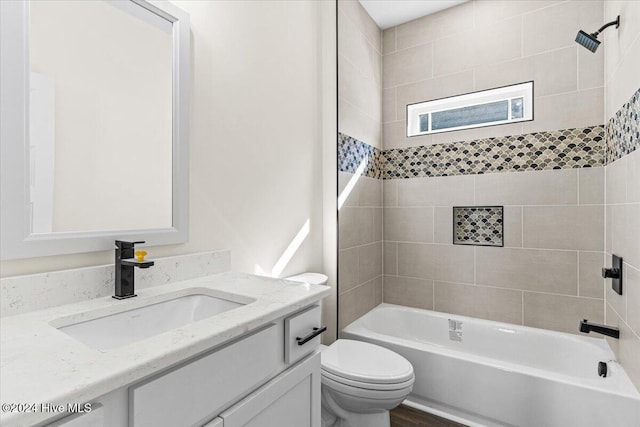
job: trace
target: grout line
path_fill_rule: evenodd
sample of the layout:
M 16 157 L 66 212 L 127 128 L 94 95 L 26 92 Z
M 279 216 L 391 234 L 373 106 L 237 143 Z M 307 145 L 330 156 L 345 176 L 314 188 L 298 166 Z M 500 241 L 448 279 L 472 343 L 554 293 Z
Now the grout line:
M 521 294 L 521 324 L 524 325 L 524 315 L 525 311 L 524 296 L 524 290 Z
M 443 280 L 419 277 L 400 275 L 388 275 L 388 276 L 425 281 L 433 281 L 435 287 L 435 282 L 457 285 L 468 286 L 474 286 L 478 287 L 510 291 L 526 293 L 539 294 L 582 299 L 587 300 L 600 301 L 605 299 L 603 298 L 598 298 L 583 296 L 542 291 L 527 289 L 492 286 L 483 284 L 449 281 L 451 280 Z

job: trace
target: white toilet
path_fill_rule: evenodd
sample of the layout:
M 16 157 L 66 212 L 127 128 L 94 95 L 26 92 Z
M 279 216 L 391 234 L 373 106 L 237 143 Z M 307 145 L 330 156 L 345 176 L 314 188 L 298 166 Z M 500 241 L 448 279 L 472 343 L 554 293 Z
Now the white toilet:
M 322 370 L 321 374 L 322 392 L 322 427 L 390 427 L 389 410 L 399 405 L 411 392 L 415 378 L 413 368 L 409 361 L 400 355 L 383 347 L 360 341 L 340 339 L 329 346 L 322 346 L 321 360 Z M 315 273 L 305 273 L 300 275 L 287 278 L 291 280 L 323 285 L 327 283 L 327 276 Z

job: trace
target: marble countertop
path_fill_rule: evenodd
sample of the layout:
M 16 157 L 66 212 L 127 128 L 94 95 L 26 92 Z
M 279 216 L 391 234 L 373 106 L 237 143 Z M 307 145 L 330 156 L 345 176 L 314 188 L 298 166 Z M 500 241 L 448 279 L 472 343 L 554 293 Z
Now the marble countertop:
M 237 337 L 319 300 L 329 294 L 329 287 L 297 283 L 283 280 L 229 272 L 154 287 L 137 291 L 138 297 L 126 300 L 115 300 L 109 296 L 3 318 L 0 327 L 0 398 L 3 403 L 44 403 L 61 404 L 89 402 L 105 394 L 125 386 Z M 59 327 L 171 299 L 192 293 L 203 293 L 239 302 L 254 301 L 243 306 L 159 335 L 112 350 L 101 351 L 90 348 L 57 329 Z M 7 427 L 33 425 L 60 414 L 38 412 L 22 413 L 1 411 L 0 424 Z

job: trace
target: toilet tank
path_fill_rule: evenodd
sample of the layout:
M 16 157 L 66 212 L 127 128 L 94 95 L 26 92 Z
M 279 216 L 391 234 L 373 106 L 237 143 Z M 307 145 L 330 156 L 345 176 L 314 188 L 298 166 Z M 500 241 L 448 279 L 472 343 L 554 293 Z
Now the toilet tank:
M 326 285 L 329 278 L 325 275 L 320 273 L 307 272 L 285 278 L 288 280 L 299 282 L 302 282 L 317 285 Z

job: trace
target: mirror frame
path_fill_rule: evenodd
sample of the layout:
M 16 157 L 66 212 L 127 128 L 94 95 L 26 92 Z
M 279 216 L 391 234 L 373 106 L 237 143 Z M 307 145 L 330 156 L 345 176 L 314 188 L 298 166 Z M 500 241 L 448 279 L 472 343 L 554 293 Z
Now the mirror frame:
M 32 234 L 29 210 L 30 191 L 29 164 L 29 1 L 0 1 L 0 117 L 0 256 L 1 260 L 108 250 L 114 249 L 114 240 L 144 240 L 149 245 L 163 245 L 187 242 L 188 238 L 189 200 L 189 139 L 190 39 L 189 15 L 167 1 L 127 0 L 131 3 L 123 6 L 141 7 L 171 22 L 173 29 L 173 52 L 172 171 L 172 226 L 168 228 L 94 231 L 80 232 L 57 232 L 38 234 Z

